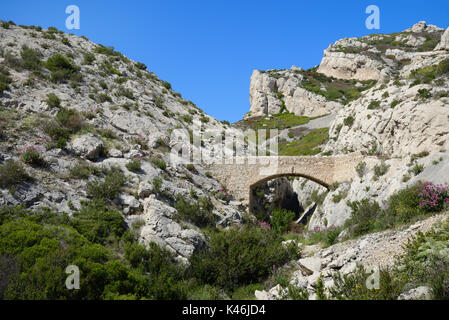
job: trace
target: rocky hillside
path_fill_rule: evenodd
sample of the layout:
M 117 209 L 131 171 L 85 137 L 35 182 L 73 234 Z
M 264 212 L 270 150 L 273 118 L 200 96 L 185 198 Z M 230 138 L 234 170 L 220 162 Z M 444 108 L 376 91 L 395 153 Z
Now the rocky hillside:
M 325 51 L 321 64 L 309 70 L 294 67 L 288 70 L 253 71 L 250 89 L 251 110 L 244 119 L 231 126 L 207 115 L 192 102 L 173 90 L 169 82 L 160 79 L 143 63 L 134 61 L 110 47 L 93 43 L 86 38 L 66 34 L 56 29 L 16 25 L 12 22 L 0 22 L 0 298 L 19 299 L 263 299 L 380 298 L 387 299 L 449 296 L 447 257 L 449 226 L 443 223 L 436 231 L 431 231 L 434 223 L 445 220 L 449 201 L 449 187 L 441 185 L 449 181 L 449 31 L 421 22 L 400 33 L 339 40 Z M 205 131 L 242 133 L 243 129 L 279 129 L 279 155 L 302 155 L 322 157 L 353 152 L 378 156 L 377 164 L 358 163 L 356 179 L 326 188 L 303 178 L 284 177 L 267 182 L 252 190 L 255 201 L 252 215 L 200 164 L 189 164 L 173 152 L 192 140 L 196 125 Z M 366 274 L 355 266 L 379 263 L 392 273 L 379 292 L 357 291 Z M 66 280 L 65 267 L 74 262 L 83 271 L 82 290 L 69 292 L 61 284 Z M 201 142 L 201 148 L 214 155 L 216 139 L 212 137 Z M 185 132 L 187 141 L 171 136 L 177 128 Z M 403 247 L 411 236 L 418 237 L 407 248 Z M 433 280 L 441 274 L 443 286 Z M 402 255 L 399 263 L 392 257 Z
M 213 224 L 226 225 L 241 221 L 239 210 L 221 190 L 222 186 L 199 166 L 173 164 L 169 157 L 171 132 L 175 129 L 185 129 L 191 133 L 192 123 L 198 123 L 206 130 L 225 130 L 227 126 L 207 115 L 192 102 L 182 98 L 181 94 L 173 91 L 169 82 L 161 80 L 143 64 L 133 61 L 110 47 L 95 44 L 84 37 L 64 34 L 54 28 L 26 27 L 4 22 L 0 28 L 0 69 L 1 73 L 0 110 L 0 159 L 1 163 L 0 206 L 23 205 L 31 209 L 48 207 L 59 212 L 72 212 L 80 209 L 82 202 L 91 198 L 95 192 L 90 186 L 99 181 L 106 181 L 102 188 L 111 187 L 109 198 L 115 207 L 125 214 L 125 219 L 130 228 L 137 229 L 141 243 L 154 241 L 174 252 L 182 259 L 188 258 L 195 249 L 205 242 L 196 222 L 186 215 L 181 218 L 174 206 L 180 196 L 186 204 L 203 198 L 205 210 Z M 6 177 L 16 170 L 14 163 L 25 163 L 23 175 L 31 178 L 8 182 Z M 123 172 L 124 180 L 120 187 L 107 185 L 108 181 L 114 182 L 109 170 L 117 167 Z M 207 140 L 203 146 L 207 148 L 211 145 Z
M 251 109 L 246 116 L 246 123 L 274 119 L 284 112 L 311 119 L 328 114 L 321 130 L 306 123 L 292 128 L 280 137 L 280 155 L 308 154 L 320 156 L 358 152 L 379 157 L 379 164 L 371 168 L 360 166 L 360 179 L 334 187 L 330 191 L 312 182 L 299 178 L 292 185 L 302 208 L 318 203 L 316 212 L 309 221 L 308 228 L 312 230 L 317 227 L 324 228 L 327 224 L 341 226 L 350 216 L 351 209 L 346 202 L 369 198 L 376 199 L 382 206 L 393 193 L 420 180 L 446 183 L 449 179 L 446 172 L 448 165 L 447 152 L 449 136 L 449 81 L 449 53 L 447 45 L 449 31 L 420 21 L 407 30 L 392 34 L 379 34 L 339 40 L 326 49 L 320 65 L 309 70 L 293 67 L 287 70 L 254 71 L 251 79 L 250 92 Z M 303 149 L 299 147 L 304 141 L 313 142 L 315 152 L 303 153 Z M 312 128 L 315 133 L 328 133 L 324 140 L 315 139 L 309 134 Z

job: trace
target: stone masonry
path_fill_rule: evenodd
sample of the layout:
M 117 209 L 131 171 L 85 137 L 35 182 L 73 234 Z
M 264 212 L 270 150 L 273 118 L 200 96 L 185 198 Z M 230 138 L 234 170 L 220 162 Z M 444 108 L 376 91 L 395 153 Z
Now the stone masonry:
M 251 203 L 252 189 L 256 186 L 269 180 L 286 176 L 299 176 L 309 179 L 326 187 L 336 182 L 344 182 L 353 179 L 356 175 L 355 167 L 362 161 L 366 162 L 368 167 L 373 166 L 376 162 L 375 157 L 368 157 L 358 153 L 353 153 L 346 155 L 325 157 L 305 156 L 256 157 L 236 158 L 229 162 L 209 164 L 205 166 L 217 180 L 229 190 L 232 195 L 246 207 Z

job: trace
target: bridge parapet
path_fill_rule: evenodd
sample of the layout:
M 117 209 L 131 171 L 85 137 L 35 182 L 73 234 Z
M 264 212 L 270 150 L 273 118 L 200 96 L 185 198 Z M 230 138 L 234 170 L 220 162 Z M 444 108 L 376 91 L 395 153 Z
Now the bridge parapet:
M 326 187 L 336 182 L 342 182 L 349 181 L 356 176 L 356 167 L 360 162 L 365 161 L 368 167 L 372 167 L 377 160 L 376 158 L 364 156 L 359 153 L 350 153 L 352 154 L 325 157 L 307 156 L 286 156 L 274 157 L 270 156 L 260 157 L 250 157 L 234 158 L 231 163 L 229 158 L 227 162 L 210 164 L 204 166 L 217 180 L 225 186 L 232 195 L 246 207 L 251 203 L 252 189 L 256 186 L 267 181 L 280 177 L 287 176 L 297 176 L 309 179 Z

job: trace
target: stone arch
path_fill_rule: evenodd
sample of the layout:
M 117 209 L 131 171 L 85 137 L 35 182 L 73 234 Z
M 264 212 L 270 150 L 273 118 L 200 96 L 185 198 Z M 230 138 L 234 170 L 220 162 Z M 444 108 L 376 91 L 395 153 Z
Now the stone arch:
M 323 186 L 327 189 L 329 189 L 329 184 L 319 179 L 309 175 L 300 173 L 296 173 L 292 172 L 294 173 L 280 173 L 268 176 L 265 177 L 249 185 L 249 196 L 248 209 L 249 213 L 252 213 L 253 203 L 253 189 L 258 186 L 268 181 L 283 177 L 301 177 L 307 179 Z

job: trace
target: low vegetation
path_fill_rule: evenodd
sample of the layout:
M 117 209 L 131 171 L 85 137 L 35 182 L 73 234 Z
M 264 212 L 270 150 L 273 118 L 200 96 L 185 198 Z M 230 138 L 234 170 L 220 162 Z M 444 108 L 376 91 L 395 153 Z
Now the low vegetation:
M 329 128 L 322 128 L 320 129 L 316 129 L 305 135 L 298 140 L 290 142 L 279 143 L 279 155 L 284 156 L 309 155 L 315 155 L 321 152 L 319 146 L 327 142 L 329 138 Z
M 238 122 L 234 125 L 243 129 L 252 129 L 256 130 L 261 129 L 266 129 L 268 130 L 273 129 L 277 129 L 281 130 L 301 125 L 307 124 L 312 118 L 304 116 L 297 116 L 292 113 L 285 112 L 280 114 L 272 115 L 269 117 L 254 118 L 250 118 L 246 120 L 242 120 Z
M 346 223 L 346 227 L 349 229 L 352 236 L 359 236 L 368 233 L 380 231 L 416 221 L 432 213 L 442 212 L 449 204 L 449 188 L 446 186 L 435 185 L 429 182 L 419 182 L 413 186 L 404 189 L 397 192 L 390 197 L 387 208 L 383 210 L 376 201 L 368 199 L 361 199 L 363 200 L 348 203 L 352 211 L 351 217 Z

